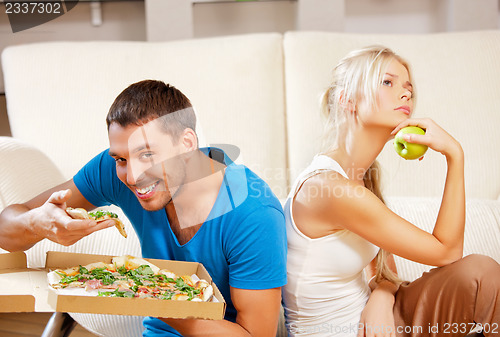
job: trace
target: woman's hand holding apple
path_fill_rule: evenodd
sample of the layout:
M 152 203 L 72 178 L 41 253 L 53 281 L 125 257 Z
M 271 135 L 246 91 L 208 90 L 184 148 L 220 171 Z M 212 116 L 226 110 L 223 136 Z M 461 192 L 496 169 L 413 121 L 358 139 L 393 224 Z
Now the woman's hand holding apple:
M 409 143 L 404 139 L 406 134 L 411 134 L 424 135 L 425 131 L 419 127 L 415 126 L 408 126 L 399 130 L 396 134 L 394 138 L 394 147 L 396 152 L 403 158 L 407 160 L 412 160 L 417 159 L 422 160 L 424 155 L 428 148 L 428 146 L 416 143 Z
M 420 144 L 427 146 L 436 151 L 444 155 L 449 160 L 455 158 L 463 157 L 463 151 L 461 146 L 458 141 L 438 125 L 431 119 L 426 118 L 424 119 L 408 119 L 401 123 L 392 131 L 391 135 L 396 135 L 399 130 L 409 126 L 416 126 L 425 130 L 425 134 L 421 135 L 419 134 L 407 133 L 403 135 L 404 142 Z

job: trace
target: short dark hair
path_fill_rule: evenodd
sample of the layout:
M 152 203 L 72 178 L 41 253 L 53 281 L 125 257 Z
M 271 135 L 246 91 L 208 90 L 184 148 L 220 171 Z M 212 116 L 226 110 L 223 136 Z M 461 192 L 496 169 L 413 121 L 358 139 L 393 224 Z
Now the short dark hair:
M 144 80 L 133 84 L 128 87 L 119 94 L 111 106 L 106 118 L 107 128 L 113 123 L 118 123 L 122 128 L 132 124 L 137 125 L 141 125 L 161 117 L 163 129 L 172 136 L 176 138 L 180 136 L 181 132 L 188 128 L 195 131 L 196 117 L 190 101 L 182 92 L 173 86 L 157 80 Z

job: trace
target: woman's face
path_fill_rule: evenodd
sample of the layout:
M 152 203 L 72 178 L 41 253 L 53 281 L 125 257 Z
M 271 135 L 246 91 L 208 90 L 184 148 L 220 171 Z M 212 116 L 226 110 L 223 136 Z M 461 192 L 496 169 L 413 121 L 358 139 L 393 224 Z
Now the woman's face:
M 407 68 L 398 61 L 393 59 L 382 76 L 382 81 L 376 93 L 377 104 L 377 108 L 374 112 L 371 105 L 366 100 L 362 100 L 357 109 L 358 115 L 360 122 L 367 126 L 370 125 L 392 129 L 411 115 L 413 111 L 412 86 Z

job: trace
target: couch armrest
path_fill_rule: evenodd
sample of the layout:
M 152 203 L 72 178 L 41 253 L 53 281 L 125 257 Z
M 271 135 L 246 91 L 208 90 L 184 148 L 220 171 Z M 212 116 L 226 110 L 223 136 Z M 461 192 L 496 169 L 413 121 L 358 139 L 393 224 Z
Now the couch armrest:
M 64 182 L 64 177 L 60 171 L 48 157 L 34 146 L 11 137 L 0 137 L 0 177 L 3 177 L 0 181 L 0 211 L 10 204 L 24 202 L 53 186 Z
M 0 137 L 0 212 L 6 207 L 11 204 L 25 202 L 47 189 L 64 181 L 62 174 L 52 161 L 43 153 L 33 146 L 27 143 L 11 137 Z M 1 248 L 0 252 L 5 252 Z

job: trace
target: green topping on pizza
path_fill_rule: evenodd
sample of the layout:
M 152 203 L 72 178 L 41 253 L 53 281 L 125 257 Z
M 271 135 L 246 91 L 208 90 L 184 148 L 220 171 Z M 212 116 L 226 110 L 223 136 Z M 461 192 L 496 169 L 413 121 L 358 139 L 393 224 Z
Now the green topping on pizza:
M 89 216 L 95 219 L 98 219 L 103 217 L 108 216 L 111 218 L 118 218 L 118 215 L 112 212 L 108 211 L 99 210 L 94 212 L 88 212 Z

